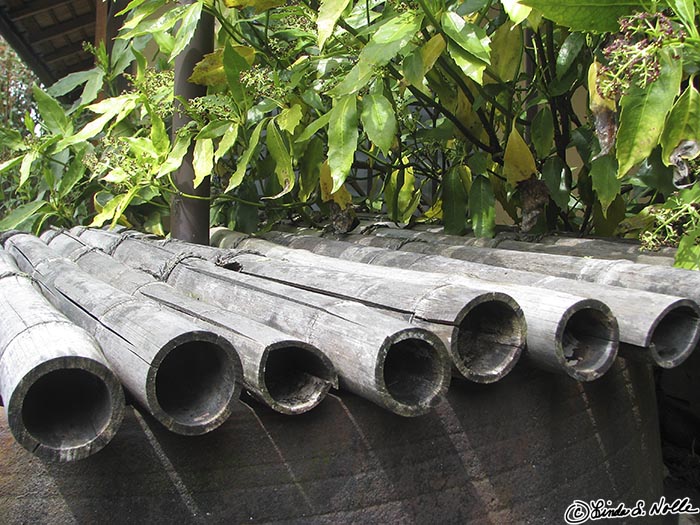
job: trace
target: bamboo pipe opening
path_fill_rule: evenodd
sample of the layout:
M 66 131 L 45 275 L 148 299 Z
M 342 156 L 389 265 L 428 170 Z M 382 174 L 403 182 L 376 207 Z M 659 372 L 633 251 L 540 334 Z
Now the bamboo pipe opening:
M 236 381 L 239 376 L 239 371 L 229 353 L 223 346 L 206 340 L 190 340 L 179 344 L 175 343 L 168 349 L 161 351 L 162 359 L 158 364 L 153 366 L 155 377 L 155 398 L 162 413 L 155 415 L 171 430 L 180 434 L 193 435 L 203 434 L 217 427 L 227 419 L 230 414 L 236 394 Z
M 488 300 L 472 308 L 458 325 L 457 352 L 463 362 L 457 367 L 466 378 L 479 383 L 491 383 L 503 378 L 516 364 L 526 343 L 526 326 L 522 312 L 514 301 L 510 303 L 499 300 Z
M 279 412 L 287 414 L 300 414 L 313 408 L 323 400 L 331 387 L 337 380 L 333 366 L 328 358 L 318 350 L 297 345 L 285 345 L 271 349 L 265 356 L 262 368 L 263 382 L 267 391 L 265 399 L 271 407 Z
M 59 358 L 42 364 L 23 380 L 13 394 L 7 408 L 10 427 L 18 441 L 26 448 L 38 456 L 49 460 L 72 461 L 84 458 L 102 449 L 116 433 L 123 417 L 124 401 L 121 386 L 107 369 L 90 360 L 72 357 L 67 359 Z
M 694 350 L 700 337 L 700 320 L 697 309 L 689 306 L 682 306 L 672 310 L 662 317 L 653 330 L 650 347 L 652 357 L 657 365 L 664 368 L 672 368 L 681 364 Z
M 385 354 L 378 371 L 385 391 L 389 395 L 388 404 L 396 413 L 406 416 L 415 416 L 423 414 L 430 410 L 448 387 L 450 376 L 450 363 L 443 345 L 436 337 L 429 334 L 423 337 L 421 331 L 414 334 L 404 332 L 394 336 L 394 340 L 385 347 Z M 434 341 L 428 338 L 435 337 Z
M 560 327 L 561 333 L 561 349 L 564 367 L 567 374 L 580 381 L 588 381 L 596 379 L 605 373 L 611 366 L 616 356 L 619 343 L 619 334 L 616 320 L 606 307 L 605 310 L 588 306 L 573 312 L 567 312 Z

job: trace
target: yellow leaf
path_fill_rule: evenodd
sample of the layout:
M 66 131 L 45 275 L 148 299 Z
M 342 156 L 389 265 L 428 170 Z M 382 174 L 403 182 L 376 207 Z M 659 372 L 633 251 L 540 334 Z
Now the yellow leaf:
M 333 180 L 331 176 L 331 170 L 327 161 L 320 167 L 320 182 L 321 198 L 323 202 L 334 201 L 341 209 L 345 209 L 351 205 L 352 201 L 351 195 L 343 184 L 335 193 L 331 193 L 333 186 Z
M 607 99 L 601 96 L 597 88 L 597 81 L 601 65 L 596 61 L 594 61 L 589 68 L 588 75 L 589 107 L 595 113 L 605 110 L 615 111 L 616 107 L 614 100 Z
M 519 25 L 515 26 L 510 22 L 506 22 L 497 29 L 492 37 L 491 48 L 492 69 L 502 82 L 509 82 L 514 81 L 520 70 L 520 65 L 522 60 L 523 46 L 523 37 L 522 26 Z
M 419 223 L 432 221 L 433 220 L 441 220 L 443 217 L 443 210 L 442 206 L 443 202 L 441 198 L 434 202 L 432 206 L 424 213 L 422 217 L 417 220 Z
M 435 34 L 421 49 L 421 57 L 424 71 L 424 75 L 431 70 L 438 59 L 442 54 L 446 48 L 446 43 L 444 37 L 440 34 Z
M 223 65 L 223 48 L 214 52 L 204 55 L 203 59 L 195 65 L 193 72 L 188 81 L 195 84 L 207 86 L 225 85 L 227 81 Z
M 514 126 L 509 136 L 505 152 L 504 163 L 504 174 L 509 184 L 515 187 L 518 182 L 530 179 L 537 171 L 535 160 L 530 150 L 520 134 Z

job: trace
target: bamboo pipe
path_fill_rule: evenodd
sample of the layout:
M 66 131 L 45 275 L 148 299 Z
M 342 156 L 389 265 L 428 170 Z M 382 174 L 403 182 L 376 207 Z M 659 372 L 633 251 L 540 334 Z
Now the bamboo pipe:
M 513 296 L 521 306 L 528 324 L 527 348 L 529 357 L 537 366 L 553 372 L 564 373 L 580 381 L 587 381 L 595 379 L 607 371 L 612 364 L 617 351 L 617 324 L 606 305 L 596 300 L 582 298 L 559 292 L 543 294 L 531 288 L 502 282 L 487 282 L 472 276 L 460 277 L 430 266 L 405 269 L 376 267 L 358 263 L 371 262 L 371 259 L 353 258 L 348 251 L 348 258 L 343 253 L 343 261 L 336 261 L 332 258 L 324 258 L 315 264 L 322 267 L 335 268 L 339 266 L 365 276 L 403 276 L 403 280 L 410 280 L 437 285 L 445 281 L 443 273 L 450 274 L 449 282 L 465 282 L 472 286 L 480 286 L 486 289 L 498 290 Z M 226 238 L 232 242 L 240 241 L 239 247 L 264 252 L 268 255 L 290 259 L 294 258 L 294 251 L 277 248 L 232 232 L 225 235 L 219 232 L 214 234 L 214 239 Z M 338 245 L 337 253 L 327 243 L 319 252 L 336 257 L 348 249 L 353 249 L 351 245 Z M 271 238 L 280 243 L 293 242 L 296 237 L 282 234 L 271 234 Z M 355 261 L 354 265 L 348 261 Z
M 161 244 L 177 254 L 186 251 L 202 256 L 221 266 L 246 274 L 290 285 L 334 297 L 356 301 L 427 329 L 439 336 L 447 348 L 457 373 L 470 380 L 481 383 L 491 383 L 504 377 L 516 365 L 526 341 L 526 326 L 523 314 L 517 303 L 507 294 L 486 289 L 472 287 L 446 279 L 438 283 L 425 284 L 415 279 L 395 279 L 390 275 L 370 276 L 338 266 L 331 268 L 316 264 L 314 255 L 303 252 L 294 260 L 263 256 L 264 248 L 233 252 L 227 252 L 216 248 L 188 244 L 172 240 Z
M 617 239 L 581 238 L 569 236 L 547 236 L 540 238 L 535 242 L 519 241 L 518 234 L 507 232 L 500 233 L 494 238 L 479 238 L 471 236 L 461 236 L 447 235 L 441 232 L 408 230 L 392 228 L 377 228 L 372 230 L 372 234 L 376 236 L 423 242 L 436 242 L 458 246 L 470 246 L 505 249 L 510 250 L 573 256 L 578 257 L 592 257 L 602 259 L 623 259 L 638 263 L 666 266 L 673 266 L 676 249 L 670 248 L 662 248 L 658 251 L 642 251 L 640 243 L 627 239 Z
M 433 243 L 412 243 L 407 249 L 413 253 L 387 251 L 383 246 L 395 249 L 395 239 L 359 236 L 350 239 L 371 244 L 373 248 L 342 243 L 337 247 L 315 248 L 313 240 L 297 240 L 293 236 L 289 241 L 292 245 L 330 254 L 331 250 L 357 260 L 371 260 L 373 264 L 393 264 L 397 258 L 413 268 L 433 268 L 439 271 L 481 278 L 493 282 L 508 281 L 522 285 L 557 291 L 568 291 L 579 296 L 599 299 L 609 306 L 619 323 L 620 335 L 620 354 L 624 357 L 653 363 L 664 368 L 671 368 L 679 365 L 691 354 L 700 338 L 700 310 L 695 302 L 685 298 L 547 276 L 540 274 L 451 259 L 457 248 Z
M 90 246 L 110 248 L 114 257 L 130 266 L 159 276 L 168 283 L 206 302 L 241 314 L 295 336 L 319 348 L 331 359 L 339 374 L 340 386 L 400 415 L 415 416 L 427 413 L 438 401 L 449 385 L 450 365 L 445 347 L 437 336 L 430 332 L 356 303 L 326 296 L 227 270 L 195 256 L 175 255 L 154 243 L 108 232 L 75 228 L 71 232 Z
M 647 264 L 640 264 L 625 260 L 610 260 L 508 250 L 459 245 L 451 247 L 449 256 L 500 267 L 518 269 L 560 277 L 688 298 L 700 304 L 700 272 Z M 423 252 L 431 250 L 432 241 L 425 241 L 433 234 L 428 234 L 419 242 L 409 239 L 395 239 L 400 245 L 402 250 Z M 354 242 L 363 236 L 350 236 L 346 239 Z M 367 241 L 360 242 L 370 242 L 374 236 L 366 236 Z M 420 246 L 427 243 L 429 247 Z
M 239 359 L 229 342 L 213 333 L 200 328 L 183 317 L 160 307 L 155 303 L 132 297 L 87 274 L 75 264 L 59 256 L 39 239 L 28 234 L 16 234 L 5 241 L 5 247 L 14 257 L 19 267 L 44 285 L 46 298 L 69 318 L 92 334 L 100 344 L 110 365 L 125 387 L 139 403 L 169 430 L 183 435 L 199 435 L 214 429 L 227 419 L 238 396 L 238 382 L 241 367 Z
M 0 246 L 0 396 L 5 404 L 10 431 L 18 443 L 38 457 L 50 461 L 67 462 L 85 458 L 97 452 L 107 445 L 119 428 L 124 414 L 124 396 L 121 385 L 110 369 L 96 341 L 82 329 L 72 323 L 49 304 L 34 286 L 29 276 L 19 271 L 10 255 Z
M 256 398 L 278 412 L 289 415 L 300 414 L 312 409 L 324 399 L 331 386 L 337 386 L 337 375 L 328 357 L 315 347 L 265 325 L 194 299 L 166 284 L 156 280 L 152 275 L 133 269 L 102 252 L 86 246 L 82 241 L 66 232 L 49 231 L 41 237 L 54 250 L 77 263 L 83 270 L 132 296 L 138 296 L 153 300 L 170 309 L 185 315 L 205 329 L 214 332 L 228 340 L 238 352 L 242 362 L 244 387 Z

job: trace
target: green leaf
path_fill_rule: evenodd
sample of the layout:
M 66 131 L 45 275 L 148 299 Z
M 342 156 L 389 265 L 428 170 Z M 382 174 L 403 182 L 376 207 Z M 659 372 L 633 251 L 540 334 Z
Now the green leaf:
M 295 104 L 288 108 L 283 109 L 277 117 L 276 116 L 277 123 L 280 129 L 286 131 L 291 135 L 293 135 L 303 116 L 302 109 L 299 104 Z
M 691 27 L 695 27 L 695 18 L 696 8 L 694 0 L 668 0 L 669 5 L 681 19 L 686 26 Z
M 13 129 L 7 128 L 0 126 L 0 147 L 9 149 L 11 151 L 15 151 L 27 149 L 23 139 L 22 134 L 18 131 Z
M 45 126 L 52 134 L 69 135 L 73 132 L 73 127 L 71 122 L 62 106 L 53 98 L 34 84 L 32 87 L 34 99 L 37 104 L 37 108 Z
M 533 120 L 531 129 L 532 143 L 538 156 L 543 158 L 548 156 L 554 144 L 554 137 L 555 133 L 552 113 L 549 106 L 545 105 L 535 116 Z
M 328 159 L 334 184 L 331 193 L 335 193 L 343 184 L 350 172 L 352 165 L 359 135 L 358 128 L 358 116 L 356 104 L 356 96 L 351 94 L 339 99 L 331 112 L 328 134 Z
M 443 178 L 442 187 L 442 208 L 444 224 L 444 232 L 449 235 L 464 235 L 467 231 L 468 195 L 457 167 L 447 172 Z
M 355 65 L 341 82 L 328 92 L 331 97 L 338 98 L 353 94 L 365 87 L 374 76 L 379 68 L 385 65 L 398 54 L 405 49 L 420 29 L 423 18 L 422 14 L 412 11 L 406 11 L 390 20 L 379 27 L 362 50 Z
M 18 189 L 22 187 L 26 183 L 29 178 L 31 174 L 31 168 L 36 159 L 38 158 L 39 154 L 36 150 L 32 150 L 27 153 L 23 158 L 20 167 L 20 179 L 18 185 Z
M 562 211 L 567 211 L 570 197 L 570 188 L 567 187 L 567 167 L 560 157 L 556 156 L 549 159 L 544 163 L 542 170 L 542 177 L 549 191 L 551 198 Z
M 205 178 L 210 176 L 214 166 L 213 157 L 214 153 L 213 148 L 213 139 L 200 139 L 196 140 L 193 155 L 193 165 L 194 175 L 193 188 L 198 188 Z
M 241 72 L 250 69 L 250 65 L 242 55 L 228 41 L 223 52 L 223 65 L 230 92 L 236 104 L 243 110 L 248 107 L 247 94 L 240 81 L 240 76 Z
M 25 155 L 20 155 L 22 156 L 15 157 L 1 163 L 0 164 L 0 174 L 1 174 L 21 164 L 23 160 Z
M 46 202 L 42 200 L 37 201 L 21 205 L 15 209 L 0 221 L 0 231 L 5 231 L 14 229 L 32 217 L 45 207 L 50 210 L 50 205 Z
M 225 192 L 229 192 L 239 186 L 243 180 L 249 163 L 257 150 L 263 126 L 265 125 L 267 119 L 261 120 L 253 131 L 251 135 L 248 147 L 238 160 L 237 169 L 231 177 Z
M 138 95 L 132 94 L 128 94 L 117 97 L 107 99 L 88 107 L 94 112 L 100 115 L 100 116 L 88 123 L 79 131 L 73 135 L 64 138 L 57 144 L 56 149 L 58 151 L 67 147 L 87 140 L 102 132 L 108 123 L 115 118 L 115 124 L 127 116 L 129 112 L 134 109 Z
M 506 13 L 514 25 L 518 25 L 527 19 L 531 12 L 531 8 L 526 6 L 520 0 L 500 0 Z
M 518 182 L 530 179 L 537 171 L 535 160 L 530 150 L 515 126 L 513 126 L 507 142 L 504 158 L 504 163 L 503 172 L 509 184 L 515 188 Z
M 606 32 L 617 32 L 619 28 L 618 20 L 622 17 L 630 15 L 636 12 L 645 10 L 643 0 L 520 0 L 521 4 L 537 9 L 547 18 L 559 24 L 577 31 Z
M 469 213 L 474 233 L 477 237 L 493 237 L 495 233 L 495 198 L 490 180 L 482 176 L 476 176 L 473 180 L 469 195 Z
M 442 28 L 450 40 L 474 57 L 487 64 L 490 64 L 490 39 L 484 30 L 475 24 L 466 21 L 456 13 L 448 11 L 443 14 L 441 20 Z
M 408 82 L 420 88 L 423 88 L 423 80 L 426 74 L 431 71 L 438 59 L 446 49 L 446 42 L 444 38 L 441 34 L 435 34 L 427 42 L 406 57 L 403 64 L 404 74 Z
M 322 50 L 326 41 L 333 33 L 336 24 L 343 12 L 350 3 L 350 0 L 322 0 L 319 8 L 316 22 L 318 30 L 318 47 Z
M 666 118 L 672 107 L 675 98 L 679 91 L 682 74 L 682 65 L 681 60 L 674 60 L 666 50 L 660 52 L 661 62 L 661 71 L 658 79 L 644 88 L 634 85 L 621 99 L 621 107 L 620 124 L 617 137 L 617 158 L 619 166 L 618 177 L 622 178 L 636 165 L 645 159 L 658 144 Z
M 321 129 L 327 125 L 330 121 L 332 114 L 332 110 L 331 110 L 308 125 L 305 129 L 299 136 L 294 143 L 302 143 L 310 139 Z
M 413 168 L 409 168 L 398 170 L 394 170 L 389 177 L 386 184 L 384 193 L 388 216 L 391 220 L 402 223 L 408 222 L 413 213 L 416 209 L 420 200 L 420 188 L 415 189 L 415 180 Z
M 231 126 L 231 122 L 227 120 L 214 120 L 205 125 L 199 132 L 195 137 L 195 139 L 213 139 L 217 138 L 222 137 Z
M 700 270 L 700 227 L 688 232 L 682 237 L 679 243 L 678 249 L 676 252 L 674 266 L 690 270 Z
M 556 60 L 556 76 L 560 79 L 564 77 L 564 76 L 575 62 L 582 50 L 586 40 L 586 37 L 583 33 L 575 32 L 568 35 L 568 36 L 562 45 Z
M 217 162 L 231 149 L 236 142 L 238 137 L 239 127 L 237 124 L 231 123 L 225 132 L 222 138 L 214 155 L 214 161 Z
M 266 130 L 266 143 L 268 151 L 275 162 L 275 173 L 280 185 L 283 189 L 282 194 L 276 195 L 276 199 L 289 192 L 293 189 L 295 181 L 291 154 L 280 132 L 274 119 L 269 121 Z
M 186 131 L 183 133 L 178 133 L 176 136 L 175 141 L 168 156 L 159 169 L 157 176 L 158 178 L 173 172 L 181 166 L 183 159 L 189 148 L 192 139 L 192 135 Z
M 688 140 L 700 143 L 700 94 L 695 87 L 691 84 L 686 89 L 674 105 L 666 120 L 660 141 L 662 148 L 662 159 L 667 166 L 671 164 L 670 156 L 683 140 Z
M 464 74 L 478 84 L 483 84 L 483 74 L 488 64 L 478 59 L 458 46 L 451 42 L 449 42 L 447 47 L 449 55 L 460 68 Z
M 620 193 L 621 187 L 621 181 L 616 177 L 617 167 L 615 159 L 610 154 L 596 159 L 591 164 L 590 174 L 592 181 L 592 186 L 598 197 L 600 203 L 603 216 L 606 217 L 609 206 L 612 204 Z
M 595 230 L 595 234 L 599 236 L 608 237 L 613 236 L 619 224 L 625 219 L 626 213 L 626 207 L 625 202 L 621 195 L 618 195 L 608 209 L 606 214 L 603 216 L 600 200 L 595 201 L 593 208 L 593 222 Z
M 301 202 L 307 202 L 314 190 L 318 187 L 320 176 L 320 168 L 324 161 L 324 142 L 315 136 L 308 144 L 300 161 L 299 166 L 299 195 L 298 197 Z
M 362 107 L 361 120 L 365 131 L 370 141 L 374 144 L 386 155 L 388 155 L 398 129 L 396 118 L 392 104 L 383 94 L 369 94 L 362 99 Z
M 168 60 L 171 61 L 185 49 L 192 38 L 196 29 L 202 12 L 203 4 L 202 0 L 196 0 L 184 10 L 179 28 L 175 38 L 175 44 Z
M 636 174 L 629 179 L 629 183 L 636 186 L 645 188 L 647 187 L 659 192 L 663 195 L 667 197 L 673 194 L 676 190 L 673 180 L 674 169 L 665 165 L 661 158 L 661 148 L 657 147 L 648 158 L 644 160 Z
M 124 210 L 129 199 L 128 194 L 121 194 L 110 199 L 94 218 L 89 227 L 102 227 L 107 222 L 119 217 L 122 213 L 118 210 Z
M 151 124 L 150 139 L 153 146 L 158 157 L 166 155 L 170 149 L 170 142 L 163 119 L 155 112 L 150 112 Z
M 58 190 L 58 195 L 60 199 L 65 198 L 72 190 L 75 186 L 83 177 L 85 173 L 86 167 L 83 161 L 87 148 L 80 148 L 73 159 L 68 168 L 61 178 Z

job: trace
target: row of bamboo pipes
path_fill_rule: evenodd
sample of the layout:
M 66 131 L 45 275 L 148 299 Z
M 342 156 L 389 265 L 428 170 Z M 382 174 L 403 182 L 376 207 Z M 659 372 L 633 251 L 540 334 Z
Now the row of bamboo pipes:
M 618 354 L 666 368 L 679 366 L 697 346 L 700 335 L 700 274 L 659 266 L 478 247 L 426 232 L 378 230 L 372 235 L 349 235 L 340 240 L 323 238 L 316 234 L 271 232 L 260 238 L 220 229 L 212 234 L 212 248 L 133 233 L 79 228 L 68 231 L 48 231 L 40 238 L 12 231 L 1 237 L 0 260 L 0 391 L 12 433 L 20 444 L 42 458 L 65 462 L 86 457 L 105 446 L 118 429 L 125 408 L 121 384 L 135 402 L 173 432 L 191 436 L 214 430 L 227 419 L 242 389 L 282 414 L 300 414 L 318 405 L 331 387 L 346 389 L 402 416 L 419 416 L 430 410 L 447 390 L 452 374 L 479 383 L 494 383 L 511 371 L 523 354 L 534 366 L 587 382 L 604 375 Z

